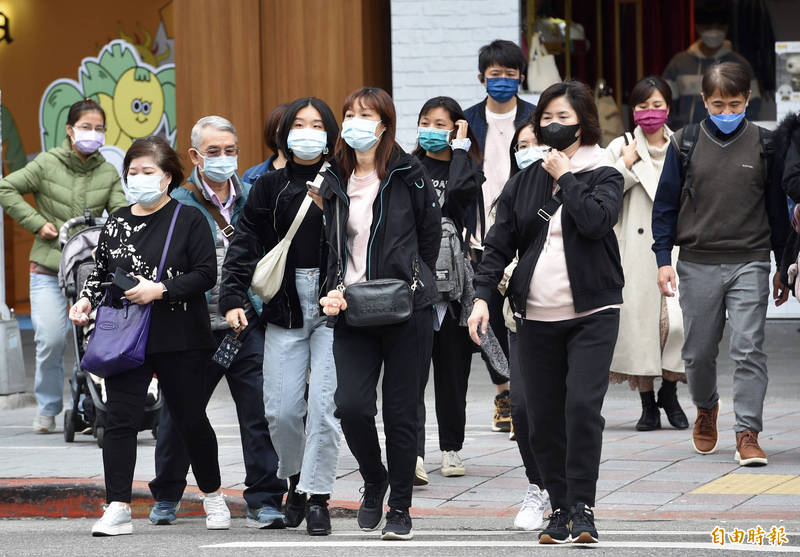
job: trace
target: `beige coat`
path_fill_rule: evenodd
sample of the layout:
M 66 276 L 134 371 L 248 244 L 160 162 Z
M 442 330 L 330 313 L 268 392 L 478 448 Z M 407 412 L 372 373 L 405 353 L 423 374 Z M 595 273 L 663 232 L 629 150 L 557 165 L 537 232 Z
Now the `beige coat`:
M 655 256 L 652 250 L 653 239 L 651 225 L 653 203 L 659 180 L 661 166 L 657 166 L 651 157 L 643 131 L 637 126 L 633 134 L 637 141 L 637 151 L 640 158 L 629 171 L 625 166 L 622 155 L 622 148 L 625 144 L 624 137 L 618 137 L 607 146 L 608 161 L 624 176 L 624 190 L 623 207 L 615 231 L 618 238 L 625 281 L 618 339 L 611 367 L 611 372 L 641 376 L 662 376 L 662 370 L 684 372 L 681 351 L 683 340 L 683 322 L 677 296 L 666 299 L 669 322 L 669 330 L 666 344 L 662 354 L 660 335 L 660 324 L 662 297 L 657 284 L 657 268 Z M 668 138 L 673 133 L 665 126 L 665 134 Z M 673 261 L 677 256 L 677 248 L 673 253 Z

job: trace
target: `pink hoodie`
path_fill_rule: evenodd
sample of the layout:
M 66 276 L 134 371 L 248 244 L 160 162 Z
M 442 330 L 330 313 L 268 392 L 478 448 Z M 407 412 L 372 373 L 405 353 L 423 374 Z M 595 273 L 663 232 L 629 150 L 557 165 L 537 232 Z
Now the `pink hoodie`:
M 563 204 L 558 209 L 549 222 L 546 240 L 536 264 L 529 289 L 526 307 L 526 319 L 549 322 L 562 321 L 586 316 L 618 305 L 606 306 L 579 313 L 575 312 L 572 294 L 567 269 L 563 240 L 562 217 Z M 595 144 L 594 146 L 580 146 L 570 160 L 570 171 L 574 174 L 606 166 L 604 150 Z M 557 191 L 559 185 L 555 184 L 553 194 Z

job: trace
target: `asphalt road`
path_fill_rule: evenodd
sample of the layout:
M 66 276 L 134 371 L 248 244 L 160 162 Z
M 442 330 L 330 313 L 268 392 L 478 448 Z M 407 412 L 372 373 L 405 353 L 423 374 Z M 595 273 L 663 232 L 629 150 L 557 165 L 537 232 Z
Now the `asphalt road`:
M 52 556 L 65 557 L 93 555 L 133 555 L 164 556 L 189 555 L 193 557 L 278 554 L 282 557 L 294 557 L 314 555 L 355 557 L 377 555 L 457 557 L 545 555 L 553 551 L 577 551 L 587 549 L 597 556 L 640 556 L 667 557 L 689 555 L 725 555 L 733 550 L 771 554 L 800 553 L 800 523 L 779 523 L 774 526 L 786 528 L 788 542 L 779 547 L 770 545 L 765 538 L 763 546 L 726 542 L 723 547 L 712 543 L 711 531 L 719 527 L 731 533 L 735 527 L 743 531 L 757 527 L 756 523 L 727 523 L 707 521 L 610 522 L 598 521 L 601 543 L 589 546 L 539 546 L 536 534 L 507 530 L 508 519 L 447 518 L 414 520 L 416 538 L 411 542 L 381 542 L 377 533 L 366 533 L 356 530 L 354 518 L 334 520 L 334 535 L 326 538 L 309 538 L 303 530 L 268 531 L 246 529 L 242 519 L 234 519 L 232 530 L 209 532 L 205 528 L 203 519 L 181 519 L 175 526 L 153 527 L 144 519 L 134 520 L 134 535 L 111 538 L 93 538 L 89 535 L 92 519 L 57 520 L 0 520 L 0 556 Z M 761 528 L 768 532 L 773 524 L 761 523 Z

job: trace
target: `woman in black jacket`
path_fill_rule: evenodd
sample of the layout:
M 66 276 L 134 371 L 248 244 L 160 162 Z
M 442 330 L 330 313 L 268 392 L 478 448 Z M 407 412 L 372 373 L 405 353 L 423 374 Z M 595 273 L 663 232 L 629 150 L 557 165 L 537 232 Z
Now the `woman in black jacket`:
M 421 162 L 436 191 L 443 218 L 451 220 L 465 253 L 468 247 L 465 237 L 464 220 L 467 208 L 475 204 L 485 179 L 480 169 L 481 155 L 477 139 L 470 128 L 458 103 L 450 97 L 440 96 L 428 100 L 421 108 L 418 119 L 418 145 L 413 153 Z M 466 395 L 474 345 L 470 340 L 465 327 L 460 325 L 462 313 L 460 299 L 450 302 L 437 302 L 433 352 L 433 364 L 436 411 L 441 457 L 441 474 L 446 477 L 463 476 L 466 471 L 459 454 L 464 442 L 466 417 Z M 426 485 L 428 481 L 424 466 L 425 422 L 425 389 L 429 373 L 427 369 L 423 372 L 418 408 L 419 428 L 415 485 Z
M 591 509 L 594 505 L 604 423 L 601 410 L 618 329 L 623 277 L 618 246 L 613 230 L 621 205 L 623 181 L 619 171 L 604 165 L 604 155 L 597 143 L 601 135 L 594 101 L 588 87 L 574 80 L 550 86 L 542 95 L 535 114 L 534 130 L 538 144 L 552 147 L 542 161 L 535 162 L 509 180 L 498 202 L 496 222 L 485 239 L 485 252 L 475 278 L 476 302 L 469 320 L 470 334 L 477 343 L 490 318 L 486 301 L 502 277 L 505 268 L 519 252 L 519 263 L 507 287 L 513 310 L 521 320 L 518 334 L 522 381 L 533 430 L 533 446 L 553 510 L 547 528 L 539 535 L 540 543 L 596 542 L 598 538 Z
M 324 212 L 331 253 L 329 260 L 330 291 L 321 301 L 325 312 L 332 317 L 338 385 L 335 400 L 344 435 L 365 480 L 363 501 L 358 512 L 358 526 L 368 531 L 377 528 L 382 521 L 384 500 L 388 487 L 392 486 L 383 539 L 412 539 L 410 513 L 417 444 L 417 405 L 421 375 L 430 365 L 433 336 L 433 314 L 431 307 L 437 295 L 433 273 L 441 239 L 441 213 L 436 194 L 418 159 L 403 152 L 395 140 L 396 114 L 390 95 L 378 88 L 363 88 L 349 95 L 343 106 L 343 131 L 335 152 L 343 176 L 323 183 Z M 413 287 L 413 315 L 405 322 L 375 327 L 356 327 L 347 323 L 347 316 L 333 318 L 348 307 L 341 292 L 352 285 L 378 279 L 400 279 Z M 383 365 L 383 414 L 387 451 L 388 471 L 383 467 L 375 422 L 377 386 Z
M 332 354 L 333 334 L 320 311 L 318 299 L 329 287 L 326 278 L 328 252 L 325 241 L 321 200 L 311 185 L 333 151 L 338 129 L 333 113 L 323 101 L 312 97 L 297 99 L 288 107 L 279 127 L 278 148 L 290 157 L 284 168 L 262 175 L 255 183 L 240 218 L 223 266 L 219 307 L 234 330 L 248 326 L 243 309 L 257 262 L 285 237 L 304 201 L 310 196 L 316 202 L 310 204 L 290 246 L 282 283 L 278 293 L 264 304 L 261 317 L 266 324 L 264 358 L 264 400 L 270 435 L 279 458 L 278 478 L 290 479 L 285 512 L 287 526 L 297 527 L 305 517 L 309 535 L 327 535 L 332 530 L 327 505 L 335 480 L 340 440 L 339 422 L 334 415 L 333 395 L 336 389 L 336 371 Z M 304 398 L 308 376 L 308 401 Z

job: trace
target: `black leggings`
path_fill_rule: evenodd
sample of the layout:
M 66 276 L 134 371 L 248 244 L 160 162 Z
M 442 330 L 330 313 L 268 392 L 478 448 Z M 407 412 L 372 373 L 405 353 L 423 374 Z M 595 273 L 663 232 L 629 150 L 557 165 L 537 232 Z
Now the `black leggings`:
M 619 327 L 619 309 L 610 309 L 583 317 L 559 322 L 544 322 L 523 320 L 518 332 L 522 379 L 532 434 L 533 447 L 545 487 L 549 493 L 552 508 L 566 510 L 578 503 L 594 506 L 602 443 L 602 435 L 605 421 L 601 414 L 604 397 L 609 384 L 609 371 Z
M 143 416 L 148 386 L 155 372 L 158 377 L 165 403 L 186 445 L 195 478 L 201 491 L 207 494 L 216 491 L 221 485 L 218 457 L 217 439 L 205 412 L 207 396 L 207 376 L 204 372 L 211 355 L 206 349 L 148 355 L 145 363 L 140 367 L 106 379 L 107 401 L 106 429 L 104 438 L 103 457 L 107 501 L 130 502 L 137 447 L 137 435 Z

